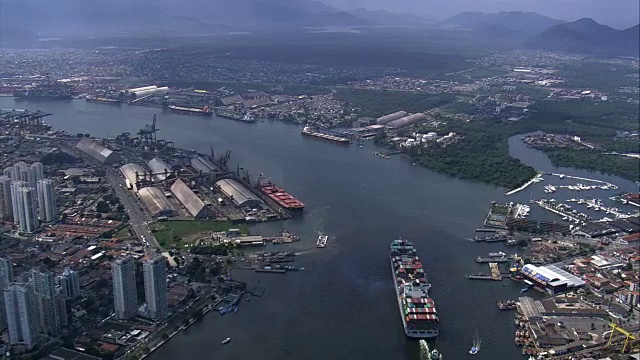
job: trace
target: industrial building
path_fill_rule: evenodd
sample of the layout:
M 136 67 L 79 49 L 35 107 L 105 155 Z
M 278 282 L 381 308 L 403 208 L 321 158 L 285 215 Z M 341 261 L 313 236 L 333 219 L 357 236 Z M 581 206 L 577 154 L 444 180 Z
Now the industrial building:
M 113 151 L 86 137 L 82 137 L 76 146 L 80 150 L 89 155 L 95 159 L 103 163 L 108 164 L 112 164 L 118 161 L 118 157 Z
M 162 181 L 171 175 L 172 171 L 172 167 L 167 164 L 161 159 L 156 157 L 147 162 L 147 164 L 153 174 L 154 180 Z
M 381 125 L 385 125 L 390 122 L 404 117 L 408 115 L 409 114 L 405 111 L 400 111 L 390 114 L 377 118 L 376 123 L 376 124 Z
M 146 187 L 138 190 L 138 195 L 141 200 L 145 205 L 150 214 L 154 217 L 169 217 L 176 216 L 177 212 L 176 210 L 160 189 L 153 187 Z
M 529 280 L 531 283 L 540 287 L 552 294 L 560 293 L 571 289 L 583 286 L 586 283 L 578 277 L 553 265 L 541 266 L 536 266 L 531 264 L 527 264 L 522 268 L 521 273 L 525 279 Z
M 129 163 L 120 167 L 120 170 L 124 177 L 125 177 L 128 188 L 132 189 L 136 191 L 140 190 L 137 187 L 139 182 L 145 179 L 146 175 L 146 170 L 142 165 L 134 163 Z
M 391 128 L 395 129 L 399 129 L 427 119 L 426 115 L 422 113 L 416 113 L 388 122 L 386 125 Z
M 190 161 L 191 166 L 196 170 L 203 173 L 204 174 L 209 174 L 215 172 L 216 168 L 216 166 L 207 159 L 201 156 L 196 156 L 198 157 L 191 158 Z
M 198 219 L 208 218 L 210 215 L 209 209 L 203 201 L 181 180 L 177 179 L 171 187 L 171 192 L 175 198 L 179 200 L 181 204 L 185 207 L 191 216 Z
M 240 207 L 253 207 L 258 206 L 263 202 L 258 197 L 245 187 L 239 183 L 234 180 L 230 179 L 223 179 L 216 182 L 216 186 L 221 190 L 224 195 L 232 199 L 235 204 Z

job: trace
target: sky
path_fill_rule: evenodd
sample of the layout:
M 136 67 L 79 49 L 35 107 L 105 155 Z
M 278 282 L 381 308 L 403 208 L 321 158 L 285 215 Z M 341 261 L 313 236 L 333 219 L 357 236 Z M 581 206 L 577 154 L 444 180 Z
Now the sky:
M 625 28 L 636 25 L 640 22 L 640 0 L 320 0 L 329 5 L 344 9 L 364 8 L 373 10 L 382 9 L 395 12 L 416 14 L 437 20 L 443 20 L 464 11 L 478 11 L 491 12 L 520 10 L 525 11 L 533 11 L 561 20 L 572 21 L 589 16 L 598 22 L 617 28 Z

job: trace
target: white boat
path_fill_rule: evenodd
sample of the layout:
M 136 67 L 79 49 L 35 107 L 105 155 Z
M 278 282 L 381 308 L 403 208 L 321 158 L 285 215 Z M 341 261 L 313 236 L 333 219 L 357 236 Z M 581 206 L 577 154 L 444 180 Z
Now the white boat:
M 432 360 L 442 360 L 442 355 L 438 350 L 434 348 L 435 349 L 431 351 L 430 355 Z
M 473 344 L 470 350 L 469 349 L 469 354 L 473 355 L 477 354 L 480 350 L 480 348 L 481 342 L 478 334 L 476 331 L 474 342 L 473 340 Z
M 480 348 L 474 345 L 469 351 L 469 354 L 474 355 L 478 353 L 479 349 Z
M 230 342 L 231 340 L 231 338 L 229 337 L 225 339 L 222 341 L 222 344 L 226 344 Z
M 328 236 L 324 235 L 320 235 L 318 238 L 317 243 L 318 244 L 316 244 L 318 248 L 322 248 L 326 247 L 328 239 Z

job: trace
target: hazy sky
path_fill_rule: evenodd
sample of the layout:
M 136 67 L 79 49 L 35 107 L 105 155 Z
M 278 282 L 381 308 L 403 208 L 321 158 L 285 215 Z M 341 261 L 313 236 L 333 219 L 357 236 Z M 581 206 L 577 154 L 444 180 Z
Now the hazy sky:
M 519 10 L 528 11 L 535 11 L 547 16 L 570 21 L 585 17 L 591 17 L 597 21 L 614 27 L 621 28 L 637 25 L 640 20 L 640 0 L 320 0 L 326 4 L 345 9 L 351 9 L 360 7 L 371 9 L 383 9 L 392 11 L 418 14 L 435 19 L 444 19 L 464 11 L 483 11 L 490 12 Z

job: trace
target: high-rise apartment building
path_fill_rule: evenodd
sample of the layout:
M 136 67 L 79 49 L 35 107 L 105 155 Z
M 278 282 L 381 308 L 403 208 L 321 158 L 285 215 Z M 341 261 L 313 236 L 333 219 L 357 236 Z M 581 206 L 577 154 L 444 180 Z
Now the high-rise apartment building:
M 136 262 L 133 257 L 127 256 L 115 260 L 112 265 L 112 269 L 114 304 L 117 319 L 128 319 L 134 317 L 137 313 L 138 308 L 136 286 Z
M 46 222 L 50 222 L 56 219 L 58 214 L 57 211 L 57 203 L 56 198 L 55 187 L 53 181 L 49 179 L 40 179 L 37 184 L 38 206 L 38 212 L 40 221 Z
M 145 292 L 145 296 L 149 318 L 156 320 L 164 318 L 168 315 L 168 293 L 167 282 L 166 259 L 162 254 L 157 254 L 143 261 L 143 268 Z
M 38 317 L 34 301 L 33 287 L 28 284 L 14 283 L 4 289 L 4 296 L 5 306 L 9 336 L 9 341 L 11 345 L 23 345 L 28 349 L 33 348 L 38 341 Z

